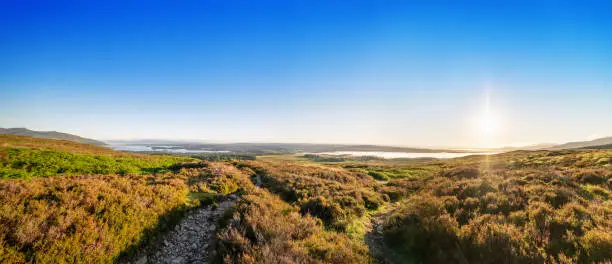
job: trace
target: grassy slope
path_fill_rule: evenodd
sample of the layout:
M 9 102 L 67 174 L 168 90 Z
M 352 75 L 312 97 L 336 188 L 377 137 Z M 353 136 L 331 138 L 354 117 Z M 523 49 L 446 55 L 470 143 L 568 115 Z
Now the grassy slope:
M 22 178 L 59 175 L 100 174 L 143 174 L 162 171 L 179 162 L 191 161 L 193 159 L 167 156 L 158 156 L 134 154 L 116 151 L 98 146 L 83 144 L 62 140 L 42 139 L 13 135 L 0 135 L 0 178 Z
M 386 217 L 384 230 L 387 246 L 406 259 L 416 262 L 435 263 L 461 262 L 476 263 L 577 263 L 588 263 L 612 260 L 612 158 L 612 151 L 545 151 L 531 152 L 521 151 L 492 156 L 477 156 L 451 160 L 440 164 L 440 171 L 418 179 L 415 191 L 407 194 L 401 204 Z M 402 186 L 404 178 L 390 181 Z
M 342 234 L 325 230 L 324 225 L 316 218 L 301 214 L 299 208 L 280 199 L 266 190 L 255 187 L 250 178 L 252 171 L 245 168 L 237 169 L 232 163 L 184 162 L 170 167 L 171 170 L 158 171 L 151 175 L 131 174 L 88 175 L 82 176 L 75 172 L 47 175 L 52 177 L 35 177 L 31 179 L 0 179 L 0 263 L 46 262 L 63 263 L 108 263 L 116 261 L 122 254 L 129 254 L 130 249 L 146 242 L 149 237 L 178 219 L 188 207 L 213 200 L 219 195 L 238 193 L 243 197 L 219 234 L 221 238 L 219 244 L 220 260 L 265 263 L 274 260 L 290 260 L 303 263 L 363 263 L 368 261 L 367 248 Z M 39 162 L 58 157 L 77 156 L 82 163 L 76 168 L 87 168 L 102 157 L 110 157 L 120 164 L 144 162 L 177 161 L 174 157 L 139 155 L 118 152 L 93 146 L 64 141 L 35 139 L 31 138 L 5 135 L 0 137 L 4 151 L 3 160 L 5 168 L 16 160 L 25 161 L 29 166 L 12 169 L 35 173 L 45 170 L 49 163 Z M 28 153 L 28 155 L 11 155 L 12 151 Z
M 78 262 L 110 262 L 130 247 L 138 243 L 159 226 L 170 221 L 185 208 L 188 186 L 182 178 L 170 173 L 159 175 L 142 175 L 146 169 L 163 168 L 184 160 L 173 157 L 138 155 L 123 153 L 96 146 L 61 140 L 41 139 L 15 135 L 0 135 L 0 178 L 14 178 L 0 180 L 0 263 L 41 262 L 69 263 Z M 54 176 L 46 178 L 23 179 L 32 176 Z M 83 176 L 79 174 L 108 174 Z M 115 173 L 131 174 L 121 176 Z
M 358 192 L 349 192 L 345 189 L 372 191 L 383 196 L 383 201 L 399 201 L 397 205 L 383 202 L 379 205 L 392 209 L 383 218 L 386 247 L 406 261 L 429 263 L 467 262 L 472 263 L 517 262 L 541 262 L 584 263 L 612 260 L 612 188 L 612 150 L 565 150 L 561 151 L 519 151 L 491 156 L 473 156 L 448 160 L 423 161 L 419 163 L 394 160 L 329 159 L 325 157 L 281 156 L 264 157 L 267 162 L 250 162 L 246 164 L 263 176 L 264 187 L 323 221 L 325 225 L 348 235 L 355 232 L 356 220 L 369 217 L 375 208 L 368 209 Z M 319 162 L 317 167 L 308 160 Z M 367 178 L 366 174 L 378 181 Z
M 27 148 L 38 149 L 55 150 L 68 151 L 74 153 L 99 154 L 107 154 L 118 153 L 110 149 L 98 146 L 87 144 L 83 144 L 71 141 L 65 140 L 43 139 L 20 135 L 0 134 L 0 147 L 11 148 Z
M 550 150 L 558 150 L 569 149 L 584 148 L 588 147 L 612 144 L 612 137 L 605 137 L 603 138 L 595 139 L 590 141 L 572 142 L 567 143 L 550 148 Z

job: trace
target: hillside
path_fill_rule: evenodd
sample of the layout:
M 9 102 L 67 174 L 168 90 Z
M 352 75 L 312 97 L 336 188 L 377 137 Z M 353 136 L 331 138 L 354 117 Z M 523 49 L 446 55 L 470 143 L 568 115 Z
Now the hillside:
M 88 144 L 102 146 L 106 145 L 106 143 L 99 141 L 91 139 L 85 138 L 75 135 L 53 131 L 35 131 L 24 128 L 0 128 L 0 134 L 19 135 L 23 136 L 27 136 L 37 138 L 42 138 L 73 141 L 79 143 Z
M 95 174 L 145 174 L 157 171 L 162 171 L 177 163 L 193 160 L 189 158 L 155 155 L 156 156 L 115 151 L 107 148 L 88 144 L 83 144 L 65 140 L 44 139 L 25 136 L 0 134 L 0 178 L 21 178 L 54 176 L 59 174 L 70 175 Z
M 518 151 L 495 155 L 483 155 L 444 160 L 428 160 L 345 159 L 339 162 L 317 157 L 257 160 L 230 160 L 210 162 L 181 157 L 127 153 L 75 142 L 0 134 L 0 242 L 0 263 L 158 263 L 188 263 L 205 259 L 208 263 L 593 263 L 612 262 L 612 150 Z
M 237 163 L 194 162 L 187 158 L 124 153 L 72 142 L 7 135 L 2 135 L 0 143 L 0 159 L 3 167 L 16 172 L 4 179 L 0 178 L 0 263 L 108 263 L 125 262 L 137 257 L 140 264 L 159 259 L 159 247 L 177 247 L 166 240 L 170 237 L 187 239 L 180 249 L 184 251 L 208 250 L 209 241 L 191 242 L 194 232 L 213 232 L 199 237 L 221 240 L 211 250 L 218 253 L 217 263 L 227 261 L 234 257 L 272 260 L 272 256 L 295 260 L 301 263 L 365 263 L 368 258 L 365 246 L 349 239 L 346 235 L 327 231 L 315 217 L 301 214 L 296 207 L 286 203 L 266 190 L 257 188 L 251 180 L 251 169 L 240 169 Z M 258 245 L 244 245 L 240 250 L 234 241 L 242 235 L 243 226 L 250 228 L 260 236 L 265 233 Z M 189 254 L 197 259 L 185 259 L 182 254 L 164 257 L 164 263 L 187 263 L 196 260 L 200 261 L 209 254 Z M 137 170 L 117 173 L 116 166 L 125 166 Z M 227 206 L 228 201 L 237 195 L 241 197 L 235 206 Z M 215 210 L 217 203 L 224 204 L 227 212 Z M 200 215 L 213 218 L 189 221 Z M 180 221 L 180 227 L 167 234 Z M 205 248 L 192 248 L 197 243 Z M 37 172 L 53 172 L 42 175 Z M 269 223 L 279 223 L 276 227 Z
M 604 145 L 599 145 L 586 147 L 580 148 L 583 149 L 612 149 L 612 144 L 606 144 Z
M 612 144 L 612 137 L 603 137 L 605 138 L 594 139 L 596 140 L 587 141 L 571 142 L 559 145 L 549 148 L 547 149 L 550 150 L 557 150 L 568 149 L 585 148 L 595 146 L 605 145 Z
M 504 147 L 495 149 L 491 149 L 494 151 L 499 152 L 506 152 L 520 150 L 543 150 L 552 148 L 558 146 L 558 144 L 546 143 L 539 143 L 541 144 L 536 144 L 523 146 L 513 147 Z

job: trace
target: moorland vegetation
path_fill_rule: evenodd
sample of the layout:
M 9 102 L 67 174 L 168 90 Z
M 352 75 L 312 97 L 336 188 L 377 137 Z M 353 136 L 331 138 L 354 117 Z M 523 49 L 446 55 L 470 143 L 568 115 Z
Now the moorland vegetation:
M 520 151 L 488 156 L 475 156 L 446 160 L 399 160 L 342 158 L 281 156 L 232 159 L 231 155 L 196 159 L 189 157 L 124 153 L 104 148 L 64 141 L 0 135 L 0 213 L 0 263 L 107 263 L 119 261 L 135 249 L 155 239 L 195 207 L 214 203 L 226 195 L 234 195 L 240 198 L 218 223 L 216 250 L 217 262 L 236 263 L 367 263 L 379 261 L 421 263 L 591 263 L 612 261 L 612 150 Z M 364 237 L 375 230 L 370 222 L 375 219 L 381 223 L 381 245 L 372 245 Z M 389 259 L 377 259 L 372 256 L 372 247 L 383 248 L 388 252 Z

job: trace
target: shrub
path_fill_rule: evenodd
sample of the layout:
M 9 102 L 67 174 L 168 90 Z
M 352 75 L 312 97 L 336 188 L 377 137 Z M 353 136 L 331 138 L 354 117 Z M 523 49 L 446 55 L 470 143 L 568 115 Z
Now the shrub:
M 256 190 L 252 193 L 244 196 L 237 206 L 234 214 L 230 220 L 228 226 L 220 233 L 217 250 L 220 256 L 226 263 L 364 263 L 368 262 L 367 250 L 365 246 L 354 242 L 344 235 L 326 232 L 316 219 L 299 213 L 296 208 L 287 204 L 278 198 L 262 190 Z
M 369 171 L 368 174 L 369 175 L 373 177 L 374 179 L 382 181 L 387 181 L 389 180 L 389 176 L 382 172 L 373 171 Z
M 444 204 L 439 198 L 429 196 L 409 198 L 400 208 L 393 212 L 384 225 L 384 236 L 387 245 L 392 248 L 405 259 L 423 263 L 444 263 L 455 262 L 457 256 L 462 254 L 460 248 L 458 248 L 459 242 L 457 235 L 458 229 L 458 224 L 455 219 L 444 211 Z
M 444 177 L 446 177 L 460 180 L 461 179 L 472 179 L 477 178 L 480 176 L 480 172 L 478 169 L 470 167 L 457 167 L 452 169 L 444 171 L 440 174 Z
M 408 196 L 423 187 L 423 182 L 417 179 L 404 178 L 406 179 L 392 179 L 384 185 L 378 188 L 378 192 L 382 193 L 387 196 L 388 196 L 390 201 L 396 202 Z
M 609 179 L 612 171 L 598 163 L 602 156 L 610 156 L 612 151 L 570 151 L 549 155 L 545 152 L 521 152 L 490 156 L 481 160 L 477 157 L 467 157 L 449 161 L 441 166 L 445 168 L 439 175 L 416 182 L 422 185 L 405 194 L 410 197 L 391 213 L 384 228 L 387 245 L 395 253 L 408 257 L 412 256 L 415 262 L 432 263 L 460 262 L 469 263 L 589 263 L 610 261 L 610 239 L 612 203 L 609 199 L 610 189 Z M 449 241 L 459 241 L 459 245 L 447 244 Z M 378 189 L 384 191 L 391 187 L 385 186 Z M 501 162 L 512 166 L 498 166 Z M 448 249 L 443 253 L 440 245 Z
M 517 226 L 505 223 L 503 217 L 491 215 L 484 215 L 475 219 L 466 225 L 462 226 L 459 234 L 460 238 L 461 249 L 466 259 L 471 263 L 532 263 L 543 262 L 544 260 L 535 247 L 523 241 L 523 235 L 521 231 Z
M 305 214 L 309 214 L 318 218 L 322 220 L 326 225 L 331 226 L 334 224 L 339 225 L 334 227 L 343 231 L 343 226 L 340 226 L 338 222 L 340 222 L 345 219 L 345 215 L 344 210 L 342 210 L 339 204 L 335 203 L 330 203 L 326 198 L 322 197 L 318 197 L 307 201 L 301 205 L 300 213 Z
M 240 165 L 249 168 L 261 177 L 263 187 L 272 192 L 279 195 L 284 201 L 291 203 L 300 207 L 303 214 L 309 213 L 321 219 L 325 225 L 339 231 L 345 231 L 348 224 L 363 215 L 368 210 L 375 210 L 385 203 L 385 199 L 389 195 L 382 194 L 374 190 L 377 183 L 371 178 L 359 172 L 351 172 L 343 169 L 309 164 L 291 163 L 249 162 L 245 162 Z
M 596 185 L 601 184 L 606 182 L 606 180 L 604 176 L 604 171 L 602 170 L 581 170 L 574 175 L 574 178 L 579 182 L 585 184 L 591 184 Z
M 584 247 L 584 251 L 580 257 L 581 262 L 587 263 L 588 262 L 593 263 L 597 262 L 612 261 L 612 232 L 608 229 L 609 230 L 601 229 L 594 229 L 589 231 L 581 238 L 581 243 Z
M 4 262 L 35 262 L 42 263 L 63 262 L 108 263 L 112 261 L 123 251 L 145 239 L 147 235 L 147 230 L 160 226 L 165 221 L 171 221 L 175 214 L 183 208 L 187 188 L 182 182 L 171 179 L 155 179 L 149 176 L 77 176 L 73 177 L 57 177 L 27 181 L 19 180 L 0 180 L 0 238 L 0 259 Z

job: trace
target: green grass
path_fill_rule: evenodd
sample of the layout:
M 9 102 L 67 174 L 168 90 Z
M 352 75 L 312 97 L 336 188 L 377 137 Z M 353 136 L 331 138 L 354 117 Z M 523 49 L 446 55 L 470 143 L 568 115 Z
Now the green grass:
M 190 160 L 192 159 L 167 156 L 154 156 L 144 159 L 140 156 L 103 154 L 88 154 L 72 153 L 67 151 L 55 150 L 18 148 L 0 148 L 0 178 L 16 178 L 45 177 L 59 175 L 105 174 L 118 174 L 122 175 L 133 174 L 139 174 L 162 173 L 170 168 L 174 164 Z

